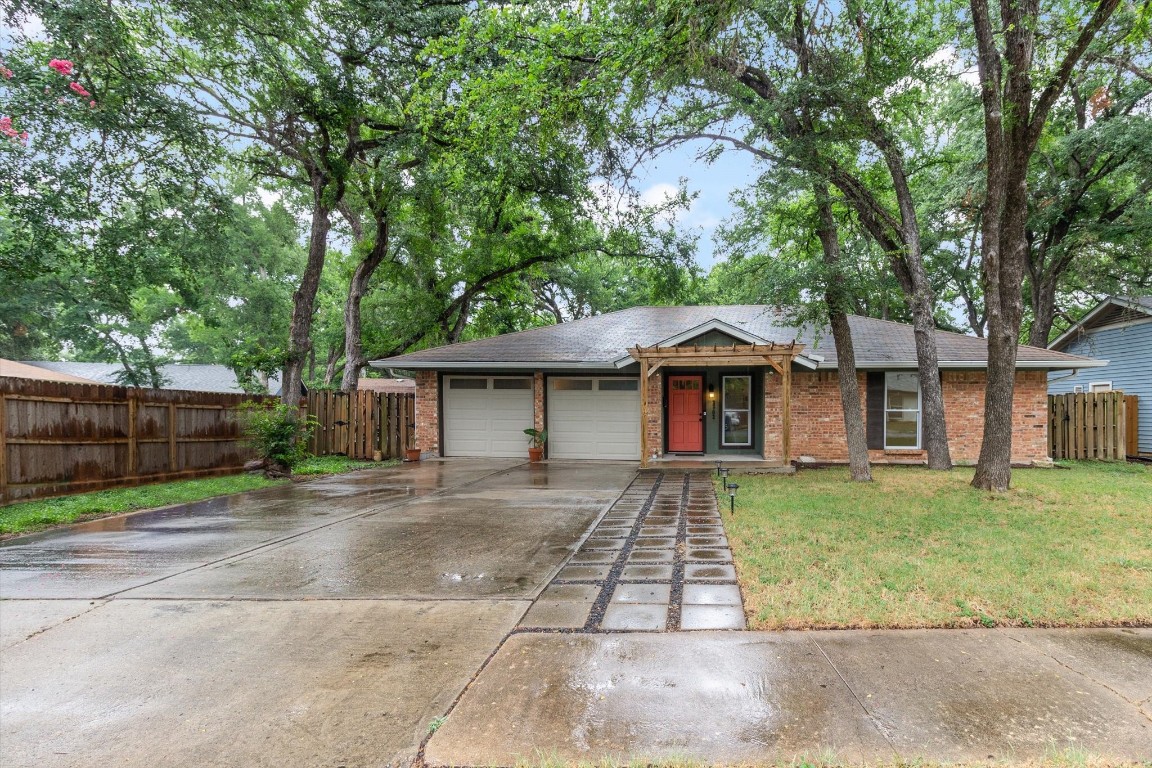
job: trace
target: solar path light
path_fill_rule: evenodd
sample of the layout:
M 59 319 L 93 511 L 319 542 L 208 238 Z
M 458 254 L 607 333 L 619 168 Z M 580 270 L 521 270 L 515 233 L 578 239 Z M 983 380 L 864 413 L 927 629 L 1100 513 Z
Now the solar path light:
M 734 515 L 734 508 L 736 493 L 739 487 L 739 485 L 735 483 L 725 483 L 730 497 L 730 514 Z

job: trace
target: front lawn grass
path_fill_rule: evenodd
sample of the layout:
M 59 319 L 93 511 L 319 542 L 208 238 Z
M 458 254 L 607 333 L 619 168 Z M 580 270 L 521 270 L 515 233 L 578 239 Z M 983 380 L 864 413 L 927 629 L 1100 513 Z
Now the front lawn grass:
M 1012 491 L 994 495 L 969 487 L 974 470 L 960 467 L 946 474 L 918 468 L 875 467 L 873 484 L 851 484 L 846 469 L 804 470 L 793 476 L 740 475 L 736 517 L 729 516 L 727 493 L 719 498 L 752 629 L 1015 626 L 1107 626 L 1152 624 L 1152 470 L 1144 466 L 1101 462 L 1077 462 L 1064 469 L 1014 470 Z

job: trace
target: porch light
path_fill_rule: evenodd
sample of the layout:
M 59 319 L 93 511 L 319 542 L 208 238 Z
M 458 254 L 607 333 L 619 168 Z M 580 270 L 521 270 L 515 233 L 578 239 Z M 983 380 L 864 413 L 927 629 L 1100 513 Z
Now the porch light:
M 734 515 L 734 506 L 736 494 L 739 487 L 739 485 L 735 483 L 727 483 L 726 486 L 728 490 L 730 498 L 730 514 Z
M 710 402 L 716 399 L 716 393 L 714 384 L 708 384 L 707 397 Z

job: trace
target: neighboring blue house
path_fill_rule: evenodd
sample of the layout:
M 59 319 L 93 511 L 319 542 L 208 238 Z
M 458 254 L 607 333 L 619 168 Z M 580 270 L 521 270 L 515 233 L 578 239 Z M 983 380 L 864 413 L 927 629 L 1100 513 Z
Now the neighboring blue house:
M 1119 390 L 1139 396 L 1139 453 L 1152 455 L 1152 296 L 1138 297 L 1110 297 L 1092 310 L 1048 347 L 1052 350 L 1107 360 L 1107 366 L 1069 371 L 1049 371 L 1049 394 Z

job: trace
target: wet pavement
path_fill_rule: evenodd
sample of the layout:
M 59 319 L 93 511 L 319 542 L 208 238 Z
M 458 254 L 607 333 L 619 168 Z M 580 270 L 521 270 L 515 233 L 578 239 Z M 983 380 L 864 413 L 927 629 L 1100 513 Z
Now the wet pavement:
M 517 633 L 504 644 L 426 745 L 425 758 L 429 765 L 513 765 L 546 757 L 552 762 L 696 760 L 710 764 L 785 762 L 804 756 L 830 761 L 1021 761 L 1059 758 L 1063 754 L 1110 763 L 1146 760 L 1152 755 L 1152 629 L 1108 630 L 956 630 L 587 634 Z
M 519 762 L 690 759 L 712 764 L 787 761 L 804 756 L 835 760 L 1033 761 L 1068 751 L 1078 759 L 1129 760 L 1152 756 L 1152 630 L 961 630 L 800 632 L 672 631 L 744 625 L 733 567 L 708 476 L 670 470 L 640 473 L 624 463 L 525 464 L 512 461 L 447 460 L 353 474 L 166 510 L 114 518 L 6 542 L 0 554 L 0 764 L 8 766 L 383 766 L 425 762 L 431 765 L 513 765 Z
M 710 476 L 707 472 L 649 471 L 641 472 L 606 514 L 589 537 L 533 605 L 520 624 L 520 630 L 586 632 L 666 631 L 746 628 L 741 595 Z
M 353 766 L 404 764 L 413 761 L 432 721 L 444 713 L 635 474 L 635 465 L 612 463 L 536 465 L 504 460 L 445 460 L 357 473 L 201 503 L 103 520 L 6 542 L 0 548 L 0 760 L 8 766 L 184 765 Z

